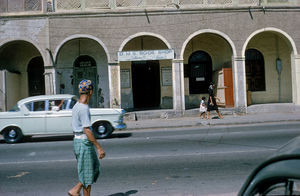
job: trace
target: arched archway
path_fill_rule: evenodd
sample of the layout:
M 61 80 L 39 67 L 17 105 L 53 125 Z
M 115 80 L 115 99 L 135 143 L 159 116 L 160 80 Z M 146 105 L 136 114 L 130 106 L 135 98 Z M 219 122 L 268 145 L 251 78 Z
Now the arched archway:
M 286 40 L 286 43 L 288 43 L 289 50 L 292 54 L 296 55 L 298 54 L 296 45 L 294 41 L 290 35 L 280 29 L 272 27 L 265 27 L 267 28 L 260 29 L 252 33 L 247 39 L 244 44 L 242 49 L 242 53 L 241 56 L 244 56 L 245 52 L 247 49 L 248 45 L 252 38 L 261 33 L 266 32 L 271 32 L 275 33 L 281 37 L 282 38 Z
M 124 47 L 129 44 L 127 43 L 130 42 L 134 39 L 140 37 L 146 36 L 150 37 L 154 37 L 162 41 L 166 47 L 170 49 L 171 47 L 171 46 L 167 40 L 162 36 L 158 34 L 147 32 L 141 32 L 137 33 L 128 37 L 128 38 L 123 41 L 119 49 L 119 51 L 125 51 Z
M 35 93 L 31 92 L 30 87 L 29 87 L 32 77 L 29 77 L 28 72 L 28 66 L 34 66 L 31 64 L 39 64 L 39 70 L 44 69 L 44 61 L 43 54 L 41 53 L 39 48 L 37 48 L 35 43 L 28 40 L 7 40 L 6 42 L 2 42 L 3 45 L 0 46 L 0 62 L 1 68 L 6 76 L 3 82 L 8 90 L 0 95 L 3 104 L 0 107 L 8 109 L 14 105 L 15 105 L 17 101 L 23 98 L 27 97 L 31 95 L 35 95 Z M 44 72 L 40 71 L 43 72 L 39 74 L 39 83 L 40 87 L 37 94 L 45 94 L 45 89 Z
M 214 34 L 219 36 L 226 40 L 226 41 L 230 46 L 232 53 L 233 56 L 236 56 L 237 52 L 236 53 L 236 48 L 233 41 L 231 40 L 229 36 L 222 32 L 216 30 L 210 29 L 204 29 L 197 31 L 192 34 L 187 38 L 183 44 L 181 49 L 180 58 L 183 59 L 185 54 L 186 48 L 188 44 L 192 39 L 201 34 Z
M 72 40 L 82 38 L 94 40 L 96 42 L 102 47 L 105 52 L 106 57 L 108 62 L 110 61 L 110 56 L 108 50 L 106 46 L 102 41 L 103 40 L 101 40 L 96 37 L 91 35 L 81 34 L 77 34 L 70 36 L 65 39 L 56 47 L 54 55 L 54 59 L 57 60 L 57 57 L 60 51 L 66 43 Z
M 200 99 L 204 96 L 208 96 L 208 86 L 209 82 L 214 82 L 216 85 L 215 94 L 221 98 L 219 104 L 225 107 L 233 107 L 234 105 L 233 94 L 232 57 L 236 54 L 234 45 L 230 38 L 225 34 L 221 32 L 213 30 L 201 30 L 192 34 L 184 43 L 182 47 L 181 56 L 184 61 L 184 75 L 185 97 L 185 108 L 189 109 L 199 107 Z M 191 66 L 190 58 L 199 51 L 202 51 L 202 54 L 206 54 L 206 56 L 210 56 L 211 60 L 210 62 L 208 61 L 204 63 L 210 64 L 210 68 L 207 66 L 202 66 L 207 68 L 203 74 L 200 74 L 200 72 L 193 72 L 193 74 L 199 74 L 193 78 L 189 73 L 189 69 Z M 198 66 L 202 64 L 200 60 Z
M 78 84 L 83 78 L 92 80 L 94 84 L 94 97 L 92 107 L 110 107 L 110 97 L 108 65 L 108 60 L 109 56 L 107 52 L 107 49 L 100 40 L 92 36 L 86 35 L 75 35 L 67 38 L 62 42 L 56 50 L 55 56 L 56 62 L 57 79 L 56 84 L 57 88 L 62 92 L 70 94 L 78 94 L 78 90 L 77 88 Z
M 263 57 L 264 63 L 264 74 L 265 80 L 257 79 L 256 81 L 256 85 L 258 89 L 250 84 L 250 88 L 248 88 L 248 94 L 247 99 L 248 104 L 282 103 L 288 103 L 293 102 L 293 85 L 297 85 L 292 82 L 293 75 L 292 71 L 292 56 L 297 54 L 296 46 L 290 36 L 286 33 L 278 29 L 274 28 L 266 28 L 253 32 L 246 41 L 243 47 L 243 54 L 246 58 L 245 61 L 246 70 L 246 74 L 249 74 L 249 67 L 247 67 L 247 52 L 256 50 L 260 52 Z M 246 75 L 247 83 L 251 83 L 248 79 L 250 77 Z M 280 63 L 282 69 L 278 70 L 277 68 Z M 262 75 L 262 68 L 260 70 L 258 75 Z M 262 66 L 256 66 L 258 69 Z M 260 76 L 257 77 L 261 78 Z
M 156 51 L 164 51 L 171 48 L 169 44 L 162 36 L 155 34 L 142 32 L 131 36 L 124 41 L 120 47 L 120 51 L 124 52 L 127 51 L 134 56 L 129 60 L 120 62 L 121 84 L 121 107 L 130 110 L 143 110 L 165 108 L 172 108 L 173 106 L 172 72 L 172 59 L 156 59 L 155 55 L 154 58 L 149 60 L 148 57 Z M 138 53 L 140 58 L 136 60 L 134 55 Z M 142 53 L 146 55 L 141 55 Z

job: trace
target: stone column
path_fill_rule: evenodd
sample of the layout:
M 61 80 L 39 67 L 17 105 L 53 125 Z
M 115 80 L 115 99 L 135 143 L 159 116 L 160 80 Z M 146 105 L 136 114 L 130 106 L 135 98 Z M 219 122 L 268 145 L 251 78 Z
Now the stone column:
M 291 59 L 291 69 L 292 81 L 292 85 L 293 103 L 299 105 L 300 105 L 300 55 L 293 55 Z
M 6 73 L 5 72 L 7 71 L 3 70 L 1 71 L 0 72 L 0 112 L 7 111 L 6 104 L 6 82 L 5 75 Z
M 233 71 L 232 69 L 233 75 L 233 80 L 234 98 L 235 108 L 239 111 L 237 112 L 246 113 L 247 113 L 247 95 L 246 91 L 247 91 L 246 87 L 246 83 L 245 64 L 245 57 L 243 56 L 234 56 L 233 59 Z
M 119 64 L 114 62 L 109 62 L 111 63 L 108 63 L 109 84 L 110 98 L 110 107 L 113 108 L 121 108 L 121 96 L 120 77 L 120 66 Z
M 44 74 L 45 80 L 45 94 L 48 95 L 52 94 L 56 94 L 56 87 L 55 74 L 55 70 L 53 66 L 45 66 L 45 70 Z
M 47 7 L 48 3 L 47 0 L 42 0 L 42 6 L 41 4 L 42 8 L 42 12 L 44 13 L 47 13 Z
M 173 109 L 175 110 L 176 114 L 183 115 L 185 110 L 185 106 L 184 87 L 184 75 L 183 60 L 181 59 L 174 59 L 172 63 L 172 74 L 173 92 Z

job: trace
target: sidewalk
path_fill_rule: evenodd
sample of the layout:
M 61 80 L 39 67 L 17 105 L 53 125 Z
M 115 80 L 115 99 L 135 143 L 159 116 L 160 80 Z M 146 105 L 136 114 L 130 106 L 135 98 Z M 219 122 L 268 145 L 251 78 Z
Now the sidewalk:
M 127 124 L 127 130 L 151 129 L 160 128 L 169 128 L 192 127 L 206 126 L 229 125 L 241 125 L 246 124 L 269 123 L 292 122 L 300 122 L 300 107 L 296 106 L 292 104 L 266 104 L 262 105 L 257 105 L 248 108 L 248 114 L 237 114 L 234 110 L 226 109 L 221 108 L 220 110 L 224 117 L 223 119 L 219 119 L 216 113 L 212 112 L 210 120 L 200 119 L 198 115 L 198 109 L 193 110 L 188 112 L 189 113 L 182 117 L 176 117 L 176 115 L 169 115 L 172 114 L 170 110 L 149 111 L 139 112 L 139 115 L 135 114 L 129 113 L 125 119 L 125 123 Z

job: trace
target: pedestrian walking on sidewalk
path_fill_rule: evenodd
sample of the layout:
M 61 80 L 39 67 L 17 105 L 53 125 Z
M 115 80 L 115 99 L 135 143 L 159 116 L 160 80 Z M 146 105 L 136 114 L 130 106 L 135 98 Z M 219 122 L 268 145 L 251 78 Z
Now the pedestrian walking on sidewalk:
M 200 109 L 199 107 L 200 114 L 200 118 L 201 120 L 201 115 L 204 120 L 206 116 L 207 107 L 206 109 L 205 99 L 207 98 L 203 97 L 202 98 L 200 102 Z
M 210 111 L 216 110 L 217 113 L 220 119 L 224 118 L 223 117 L 219 111 L 218 108 L 216 101 L 216 98 L 219 99 L 219 98 L 215 97 L 214 92 L 214 84 L 215 83 L 211 82 L 208 90 L 209 96 L 207 108 L 207 119 L 210 119 Z
M 105 158 L 105 152 L 95 138 L 92 131 L 91 125 L 91 121 L 90 110 L 88 104 L 93 92 L 93 86 L 91 80 L 82 80 L 79 85 L 79 89 L 80 99 L 75 105 L 72 110 L 72 125 L 74 133 L 74 138 L 73 142 L 74 148 L 74 153 L 77 160 L 77 166 L 79 182 L 71 189 L 68 191 L 68 195 L 73 196 L 79 196 L 82 188 L 83 190 L 84 196 L 90 196 L 91 190 L 91 185 L 96 182 L 100 173 L 100 164 L 98 158 L 100 159 Z M 98 157 L 96 152 L 94 147 L 96 147 L 98 153 Z

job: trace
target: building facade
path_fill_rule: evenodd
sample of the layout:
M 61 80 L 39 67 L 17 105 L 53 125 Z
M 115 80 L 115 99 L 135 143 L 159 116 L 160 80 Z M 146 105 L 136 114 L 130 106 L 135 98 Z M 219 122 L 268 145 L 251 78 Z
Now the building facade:
M 300 104 L 300 57 L 298 49 L 300 45 L 300 0 L 142 0 L 57 0 L 53 1 L 41 0 L 0 0 L 0 78 L 1 82 L 0 101 L 1 110 L 7 110 L 21 98 L 41 94 L 57 94 L 62 93 L 77 94 L 77 85 L 82 78 L 89 78 L 95 83 L 95 92 L 92 101 L 92 107 L 120 107 L 128 110 L 173 109 L 181 114 L 187 109 L 198 107 L 202 96 L 208 96 L 207 88 L 210 82 L 216 83 L 216 95 L 221 98 L 220 104 L 226 107 L 232 107 L 241 112 L 247 112 L 248 104 L 281 103 L 289 103 Z

